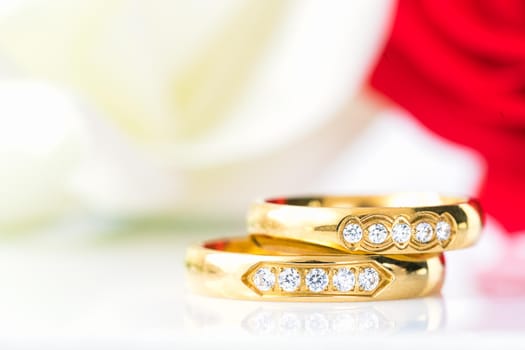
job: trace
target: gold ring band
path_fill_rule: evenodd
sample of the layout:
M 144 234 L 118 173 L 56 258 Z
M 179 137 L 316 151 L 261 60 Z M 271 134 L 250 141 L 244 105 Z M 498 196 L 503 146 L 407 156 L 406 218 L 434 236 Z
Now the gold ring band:
M 445 250 L 461 249 L 472 245 L 478 240 L 482 226 L 482 213 L 478 202 L 469 198 L 447 197 L 429 193 L 417 194 L 404 193 L 400 194 L 380 196 L 357 196 L 349 197 L 335 196 L 300 198 L 282 198 L 259 201 L 252 205 L 248 214 L 248 233 L 258 239 L 262 236 L 300 241 L 336 249 L 347 252 L 377 254 L 406 254 L 439 253 Z
M 275 245 L 270 249 L 263 247 L 247 238 L 239 238 L 208 242 L 188 249 L 186 259 L 189 285 L 195 291 L 202 294 L 241 299 L 284 301 L 353 301 L 395 299 L 426 296 L 439 290 L 443 280 L 444 270 L 443 257 L 439 255 L 420 255 L 398 256 L 369 255 L 359 254 L 355 255 L 343 254 L 330 249 L 312 246 L 308 248 L 299 244 L 287 245 L 285 241 Z

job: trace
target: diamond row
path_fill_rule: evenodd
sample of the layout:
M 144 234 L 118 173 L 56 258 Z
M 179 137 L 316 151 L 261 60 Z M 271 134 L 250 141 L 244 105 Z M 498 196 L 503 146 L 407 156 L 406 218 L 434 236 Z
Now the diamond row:
M 376 269 L 372 267 L 367 267 L 360 270 L 356 277 L 356 270 L 352 268 L 344 267 L 332 269 L 332 284 L 335 289 L 340 292 L 349 292 L 354 290 L 356 286 L 356 281 L 360 291 L 370 292 L 376 289 L 380 281 L 380 276 Z M 287 292 L 295 292 L 300 288 L 302 281 L 301 275 L 298 269 L 290 267 L 282 269 L 279 273 L 277 277 L 270 267 L 260 267 L 253 275 L 252 280 L 256 288 L 262 291 L 268 291 L 274 288 L 277 281 L 281 290 Z M 310 292 L 319 293 L 324 291 L 328 288 L 329 282 L 329 274 L 326 269 L 320 268 L 306 269 L 304 283 Z
M 451 226 L 447 221 L 439 220 L 434 228 L 431 223 L 424 221 L 417 223 L 414 228 L 414 236 L 415 240 L 421 243 L 428 243 L 434 238 L 434 232 L 439 241 L 443 243 L 450 238 L 451 230 Z M 367 227 L 366 231 L 368 241 L 377 244 L 381 244 L 387 240 L 389 232 L 386 226 L 380 223 L 376 223 Z M 351 222 L 346 224 L 343 230 L 343 237 L 346 242 L 353 244 L 360 242 L 363 239 L 364 231 L 359 223 Z M 409 224 L 402 222 L 398 222 L 392 226 L 392 239 L 399 244 L 407 243 L 410 239 L 412 234 L 412 229 Z

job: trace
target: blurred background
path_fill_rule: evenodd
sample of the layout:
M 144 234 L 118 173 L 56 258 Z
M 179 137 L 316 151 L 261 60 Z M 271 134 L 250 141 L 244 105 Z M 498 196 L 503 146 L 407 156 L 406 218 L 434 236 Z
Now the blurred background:
M 300 331 L 325 330 L 350 334 L 334 320 L 351 316 L 354 333 L 364 331 L 448 330 L 457 341 L 463 339 L 459 331 L 523 337 L 525 302 L 525 80 L 525 2 L 518 0 L 407 1 L 227 0 L 168 1 L 108 0 L 0 0 L 0 277 L 1 341 L 8 343 L 55 347 L 67 344 L 172 344 L 192 336 L 262 333 L 273 334 L 272 322 L 282 322 L 282 305 L 269 310 L 253 304 L 197 299 L 184 292 L 183 256 L 186 245 L 206 238 L 243 234 L 245 209 L 252 200 L 268 196 L 319 193 L 377 193 L 397 191 L 430 191 L 479 197 L 487 213 L 487 228 L 478 247 L 448 255 L 447 281 L 442 296 L 425 300 L 327 310 L 318 306 L 291 307 Z M 413 310 L 413 318 L 399 319 L 398 314 Z

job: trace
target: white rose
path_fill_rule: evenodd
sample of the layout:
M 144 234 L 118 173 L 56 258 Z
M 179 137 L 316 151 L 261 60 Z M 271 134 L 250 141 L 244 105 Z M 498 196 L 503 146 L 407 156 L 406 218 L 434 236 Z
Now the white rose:
M 255 195 L 308 189 L 312 177 L 321 172 L 328 156 L 350 140 L 358 123 L 345 117 L 345 106 L 357 92 L 363 81 L 385 31 L 390 8 L 382 1 L 279 1 L 204 0 L 195 2 L 179 1 L 156 2 L 92 0 L 53 0 L 29 4 L 0 19 L 0 54 L 26 74 L 66 86 L 91 107 L 80 115 L 86 122 L 88 152 L 72 179 L 74 192 L 81 202 L 93 208 L 110 212 L 165 211 L 181 208 L 199 210 L 203 212 L 232 210 L 239 213 Z M 46 119 L 53 109 L 41 113 Z

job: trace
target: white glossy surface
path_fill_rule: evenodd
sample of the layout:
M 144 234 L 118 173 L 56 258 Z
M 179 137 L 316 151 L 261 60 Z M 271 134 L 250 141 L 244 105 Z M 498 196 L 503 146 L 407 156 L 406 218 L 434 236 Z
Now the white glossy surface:
M 59 231 L 40 235 L 40 239 L 20 239 L 2 244 L 0 250 L 0 274 L 2 281 L 0 292 L 0 342 L 18 348 L 52 349 L 61 348 L 178 348 L 181 343 L 186 348 L 208 346 L 219 348 L 227 344 L 244 344 L 247 340 L 256 348 L 279 337 L 278 344 L 302 344 L 302 335 L 314 337 L 304 345 L 311 345 L 322 341 L 343 343 L 380 345 L 387 341 L 401 346 L 423 344 L 433 347 L 442 344 L 478 344 L 483 348 L 498 340 L 506 344 L 525 341 L 525 299 L 518 297 L 504 299 L 485 297 L 478 293 L 460 271 L 470 271 L 476 263 L 472 256 L 479 253 L 474 250 L 464 251 L 465 258 L 458 261 L 453 254 L 448 260 L 450 274 L 442 296 L 419 299 L 386 302 L 322 304 L 252 302 L 218 299 L 196 296 L 186 292 L 184 284 L 183 252 L 188 243 L 217 234 L 171 235 L 139 235 L 135 238 L 97 239 L 91 235 L 83 236 L 82 229 L 68 227 L 64 230 L 71 237 L 65 241 Z

